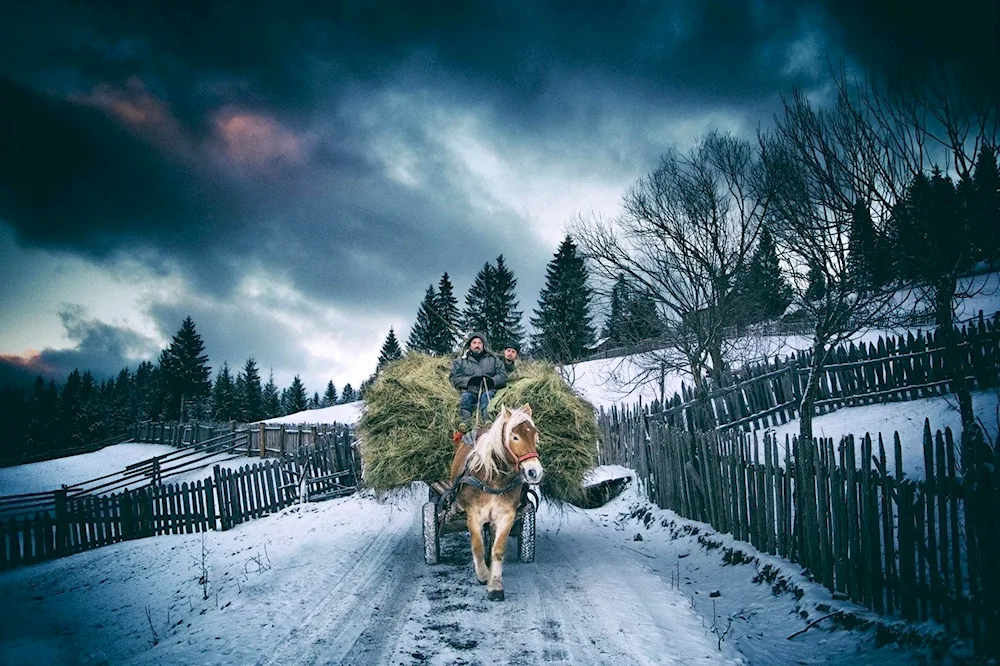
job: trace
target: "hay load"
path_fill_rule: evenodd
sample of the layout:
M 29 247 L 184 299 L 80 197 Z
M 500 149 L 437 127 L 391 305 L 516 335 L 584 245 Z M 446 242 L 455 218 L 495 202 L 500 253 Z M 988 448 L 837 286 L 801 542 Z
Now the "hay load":
M 365 406 L 358 427 L 364 464 L 364 484 L 377 491 L 393 490 L 418 480 L 427 482 L 447 479 L 454 450 L 451 437 L 459 423 L 457 393 L 447 380 L 452 360 L 412 352 L 384 367 L 365 394 Z M 512 407 L 529 403 L 541 435 L 539 447 L 545 469 L 542 490 L 547 497 L 559 501 L 578 502 L 582 496 L 581 481 L 595 465 L 599 429 L 592 406 L 573 392 L 550 363 L 521 361 L 507 388 L 489 407 L 492 414 L 503 404 Z

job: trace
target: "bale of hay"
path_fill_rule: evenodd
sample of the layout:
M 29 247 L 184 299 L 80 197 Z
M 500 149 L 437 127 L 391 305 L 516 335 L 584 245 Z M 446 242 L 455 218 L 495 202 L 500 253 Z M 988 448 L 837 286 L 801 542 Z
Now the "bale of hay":
M 419 480 L 428 482 L 448 479 L 454 449 L 451 437 L 459 423 L 458 394 L 448 381 L 451 359 L 410 352 L 401 359 L 385 366 L 365 394 L 365 404 L 358 427 L 364 470 L 364 485 L 377 491 L 389 491 Z M 551 364 L 536 362 L 521 362 L 507 389 L 492 402 L 489 410 L 494 414 L 500 404 L 515 407 L 528 403 L 532 406 L 533 418 L 540 431 L 540 452 L 545 471 L 541 491 L 552 500 L 574 502 L 582 497 L 581 479 L 595 466 L 599 430 L 593 407 L 573 392 Z

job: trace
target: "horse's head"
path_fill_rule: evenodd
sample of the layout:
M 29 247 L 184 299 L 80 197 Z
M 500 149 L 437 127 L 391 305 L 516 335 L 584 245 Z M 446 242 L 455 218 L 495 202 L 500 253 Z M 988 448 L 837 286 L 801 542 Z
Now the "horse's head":
M 540 483 L 544 471 L 541 463 L 537 446 L 539 433 L 532 419 L 532 410 L 528 403 L 522 407 L 511 410 L 503 405 L 499 421 L 503 422 L 503 439 L 504 445 L 514 464 L 515 471 L 520 471 L 525 481 L 532 485 Z

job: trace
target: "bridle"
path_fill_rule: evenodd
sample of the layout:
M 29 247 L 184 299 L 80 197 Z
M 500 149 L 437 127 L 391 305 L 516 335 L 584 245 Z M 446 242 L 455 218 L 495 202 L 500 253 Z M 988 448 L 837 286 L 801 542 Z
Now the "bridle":
M 536 449 L 519 456 L 515 453 L 509 443 L 510 438 L 512 434 L 509 424 L 505 424 L 504 429 L 505 430 L 503 442 L 506 450 L 508 454 L 514 462 L 514 472 L 520 475 L 520 467 L 522 462 L 532 459 L 540 459 L 540 455 Z

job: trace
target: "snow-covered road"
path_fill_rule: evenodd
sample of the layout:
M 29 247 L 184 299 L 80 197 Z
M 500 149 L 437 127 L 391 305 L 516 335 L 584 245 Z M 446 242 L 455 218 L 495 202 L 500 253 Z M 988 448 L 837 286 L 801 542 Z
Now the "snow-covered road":
M 294 507 L 225 532 L 157 537 L 119 544 L 0 574 L 0 664 L 66 665 L 283 664 L 819 664 L 917 663 L 916 654 L 894 646 L 875 648 L 872 631 L 829 631 L 821 626 L 788 641 L 830 602 L 829 592 L 803 578 L 800 569 L 646 503 L 634 487 L 600 510 L 561 509 L 543 501 L 538 514 L 535 563 L 524 564 L 509 556 L 505 569 L 506 601 L 490 602 L 472 573 L 467 533 L 444 535 L 440 565 L 424 565 L 418 515 L 427 487 L 419 484 L 388 502 L 361 495 Z M 765 563 L 782 570 L 790 590 L 780 594 L 752 578 Z M 722 551 L 727 547 L 743 549 L 755 563 L 722 567 Z M 704 548 L 697 540 L 708 534 L 722 547 Z M 790 593 L 797 585 L 804 597 Z

